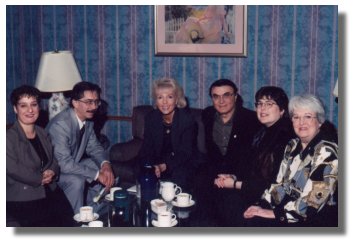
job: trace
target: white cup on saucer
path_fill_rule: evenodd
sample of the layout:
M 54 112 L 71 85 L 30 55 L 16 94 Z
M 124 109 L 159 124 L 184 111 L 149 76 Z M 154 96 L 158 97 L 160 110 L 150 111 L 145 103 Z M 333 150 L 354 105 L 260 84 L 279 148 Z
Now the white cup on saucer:
M 178 206 L 189 206 L 191 201 L 192 197 L 190 194 L 186 193 L 179 193 L 176 197 L 176 201 Z
M 89 206 L 83 206 L 80 208 L 79 217 L 80 215 L 80 220 L 83 221 L 90 221 L 94 219 L 93 207 Z
M 89 222 L 88 226 L 91 227 L 103 227 L 103 222 L 98 220 L 93 221 Z
M 114 195 L 115 191 L 119 190 L 123 190 L 122 189 L 121 187 L 113 187 L 111 188 L 110 189 L 110 194 L 109 195 L 110 201 L 113 201 L 114 199 Z
M 157 220 L 159 228 L 160 227 L 171 227 L 173 223 L 176 219 L 176 215 L 168 211 L 165 211 L 160 213 L 159 212 Z

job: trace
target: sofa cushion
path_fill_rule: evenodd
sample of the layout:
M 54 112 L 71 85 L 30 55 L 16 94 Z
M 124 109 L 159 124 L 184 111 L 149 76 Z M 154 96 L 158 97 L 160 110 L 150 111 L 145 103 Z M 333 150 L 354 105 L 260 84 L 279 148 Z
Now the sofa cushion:
M 150 105 L 140 105 L 142 106 L 137 106 L 133 108 L 132 119 L 132 134 L 133 138 L 136 138 L 143 139 L 144 133 L 144 119 L 147 113 L 148 113 L 153 110 L 153 107 Z

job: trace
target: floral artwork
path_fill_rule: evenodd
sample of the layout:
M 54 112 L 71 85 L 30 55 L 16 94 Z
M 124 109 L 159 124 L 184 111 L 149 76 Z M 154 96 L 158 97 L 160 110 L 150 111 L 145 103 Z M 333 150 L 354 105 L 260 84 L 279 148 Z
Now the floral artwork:
M 175 54 L 182 55 L 215 55 L 238 56 L 246 56 L 246 6 L 221 5 L 195 6 L 177 5 L 156 6 L 156 54 L 169 55 Z

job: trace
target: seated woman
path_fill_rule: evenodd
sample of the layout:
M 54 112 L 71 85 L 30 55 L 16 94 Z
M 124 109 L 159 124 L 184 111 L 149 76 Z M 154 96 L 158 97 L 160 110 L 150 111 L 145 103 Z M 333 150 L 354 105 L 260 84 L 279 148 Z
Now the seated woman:
M 231 189 L 220 191 L 217 198 L 220 203 L 221 208 L 218 212 L 220 224 L 224 226 L 239 226 L 243 225 L 243 219 L 242 215 L 245 210 L 245 207 L 258 200 L 269 185 L 275 181 L 280 164 L 283 158 L 284 149 L 287 144 L 294 136 L 292 125 L 288 113 L 288 97 L 281 87 L 267 86 L 259 89 L 255 95 L 255 104 L 257 117 L 262 125 L 261 129 L 254 135 L 252 146 L 246 158 L 250 164 L 250 172 L 245 180 L 238 180 L 238 176 L 227 174 L 219 174 L 214 183 L 218 188 Z
M 270 188 L 265 191 L 259 206 L 251 206 L 245 211 L 244 216 L 248 221 L 248 226 L 314 226 L 337 225 L 337 215 L 336 211 L 327 211 L 331 208 L 336 209 L 336 189 L 338 174 L 338 148 L 337 143 L 333 142 L 334 134 L 325 130 L 322 126 L 325 121 L 325 115 L 324 108 L 318 98 L 308 94 L 309 95 L 296 96 L 291 99 L 289 105 L 289 110 L 293 125 L 297 138 L 291 140 L 285 149 L 285 153 L 277 176 L 276 183 L 272 184 Z
M 59 172 L 59 167 L 56 160 L 53 158 L 52 147 L 48 136 L 44 129 L 35 125 L 39 115 L 40 93 L 36 88 L 24 85 L 13 90 L 10 97 L 17 119 L 13 126 L 7 131 L 6 138 L 6 218 L 24 227 L 67 226 L 73 226 L 73 213 L 68 201 L 56 183 Z
M 197 138 L 197 124 L 189 110 L 186 107 L 187 103 L 182 89 L 174 79 L 168 78 L 165 78 L 154 81 L 152 91 L 155 102 L 155 110 L 149 113 L 145 118 L 144 137 L 144 141 L 139 153 L 139 158 L 142 165 L 149 164 L 154 166 L 156 176 L 162 180 L 168 180 L 174 182 L 184 189 L 191 187 L 189 184 L 191 175 L 193 155 L 197 148 L 196 144 Z

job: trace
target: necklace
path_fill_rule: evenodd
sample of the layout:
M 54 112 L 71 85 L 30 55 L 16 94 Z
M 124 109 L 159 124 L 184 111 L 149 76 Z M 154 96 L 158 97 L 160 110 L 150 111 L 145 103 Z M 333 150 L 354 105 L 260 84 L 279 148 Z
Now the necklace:
M 164 121 L 163 122 L 163 123 L 166 134 L 170 134 L 172 125 L 172 123 L 168 123 Z

